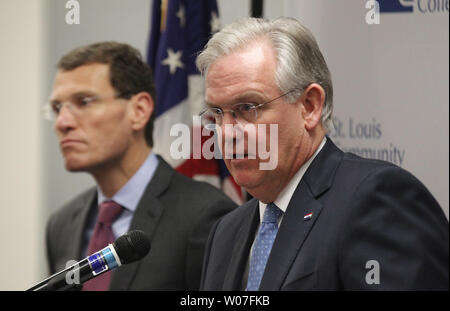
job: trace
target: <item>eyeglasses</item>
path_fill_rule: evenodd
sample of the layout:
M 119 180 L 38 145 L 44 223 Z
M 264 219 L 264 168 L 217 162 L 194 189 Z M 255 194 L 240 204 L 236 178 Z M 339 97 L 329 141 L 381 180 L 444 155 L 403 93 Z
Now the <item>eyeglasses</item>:
M 198 114 L 202 119 L 203 126 L 207 127 L 211 127 L 213 124 L 221 126 L 223 121 L 223 117 L 226 112 L 230 112 L 235 120 L 239 123 L 252 123 L 257 121 L 258 117 L 258 109 L 262 107 L 295 91 L 295 89 L 275 98 L 271 100 L 261 104 L 245 103 L 237 103 L 232 105 L 232 109 L 225 109 L 214 107 L 209 107 Z
M 120 98 L 123 97 L 121 94 L 116 94 L 111 97 L 102 98 L 101 96 L 75 96 L 72 100 L 63 102 L 53 101 L 47 104 L 42 108 L 42 113 L 47 121 L 54 122 L 59 115 L 63 107 L 65 107 L 70 110 L 70 111 L 75 118 L 79 118 L 85 116 L 87 112 L 93 109 L 93 107 L 98 105 L 98 104 L 106 102 L 107 100 Z

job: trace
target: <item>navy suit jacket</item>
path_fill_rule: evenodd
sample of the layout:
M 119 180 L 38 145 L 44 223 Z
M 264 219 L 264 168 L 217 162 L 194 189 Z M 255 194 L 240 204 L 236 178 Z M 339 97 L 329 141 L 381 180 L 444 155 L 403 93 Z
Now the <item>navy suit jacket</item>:
M 260 284 L 261 290 L 449 290 L 449 224 L 440 206 L 422 183 L 405 170 L 387 162 L 364 159 L 349 153 L 343 153 L 329 139 L 312 163 L 295 190 L 280 226 Z M 258 201 L 253 199 L 218 221 L 212 229 L 208 241 L 202 275 L 201 290 L 245 290 L 247 264 L 259 221 Z M 313 217 L 303 217 L 311 212 Z

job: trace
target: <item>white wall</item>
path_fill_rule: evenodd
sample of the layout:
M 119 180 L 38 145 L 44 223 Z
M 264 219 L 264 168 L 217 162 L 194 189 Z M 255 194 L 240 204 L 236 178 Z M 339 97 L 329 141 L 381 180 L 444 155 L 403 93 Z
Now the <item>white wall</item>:
M 44 23 L 46 15 L 46 5 L 44 1 L 12 0 L 2 0 L 0 12 L 0 36 L 1 40 L 0 59 L 0 83 L 1 87 L 0 98 L 0 139 L 1 143 L 0 178 L 0 244 L 2 249 L 0 265 L 0 290 L 22 290 L 32 285 L 35 280 L 46 275 L 45 263 L 42 251 L 43 239 L 43 222 L 46 214 L 43 209 L 42 166 L 42 144 L 40 116 L 40 107 L 45 99 L 44 92 L 46 77 L 45 70 L 48 38 Z

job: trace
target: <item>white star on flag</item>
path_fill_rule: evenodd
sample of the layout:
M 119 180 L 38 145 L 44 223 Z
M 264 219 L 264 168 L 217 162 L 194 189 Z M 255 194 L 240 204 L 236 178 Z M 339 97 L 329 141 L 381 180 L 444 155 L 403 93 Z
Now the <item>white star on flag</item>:
M 180 4 L 179 10 L 177 11 L 176 15 L 180 20 L 180 25 L 182 28 L 184 27 L 186 22 L 185 9 L 183 5 L 184 4 Z
M 177 68 L 184 68 L 184 64 L 181 62 L 182 50 L 175 52 L 170 48 L 167 49 L 168 55 L 168 57 L 160 62 L 164 65 L 168 65 L 169 66 L 170 74 L 174 74 L 175 73 Z
M 211 19 L 210 24 L 212 33 L 218 32 L 219 31 L 221 27 L 220 20 L 216 12 L 212 12 L 211 15 Z

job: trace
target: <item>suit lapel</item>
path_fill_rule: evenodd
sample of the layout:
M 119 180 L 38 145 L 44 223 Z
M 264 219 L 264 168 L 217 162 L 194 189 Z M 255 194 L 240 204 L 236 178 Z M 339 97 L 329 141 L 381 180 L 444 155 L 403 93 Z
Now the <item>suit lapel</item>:
M 294 194 L 289 204 L 280 227 L 272 248 L 260 286 L 260 290 L 279 290 L 288 272 L 307 236 L 319 216 L 323 206 L 312 197 L 303 181 L 301 181 Z M 307 215 L 312 213 L 311 217 L 303 218 Z
M 173 175 L 173 170 L 162 158 L 158 156 L 159 164 L 152 179 L 149 183 L 139 203 L 133 216 L 129 231 L 134 230 L 143 230 L 152 242 L 153 235 L 164 209 L 164 206 L 159 197 L 163 194 L 168 187 Z M 109 290 L 125 290 L 129 289 L 142 261 L 141 259 L 140 261 L 122 266 L 122 267 L 114 272 Z
M 223 286 L 223 290 L 242 290 L 242 285 L 243 277 L 249 254 L 249 251 L 253 242 L 256 229 L 259 223 L 259 217 L 258 200 L 254 199 L 248 203 L 250 205 L 246 207 L 247 212 L 237 234 L 236 242 L 233 247 L 232 254 L 225 277 Z
M 260 290 L 280 290 L 285 279 L 293 263 L 309 233 L 319 217 L 321 212 L 324 207 L 317 199 L 331 187 L 334 177 L 335 172 L 341 161 L 343 154 L 333 143 L 328 136 L 327 141 L 323 148 L 313 161 L 297 187 L 290 201 L 272 248 L 260 286 Z

